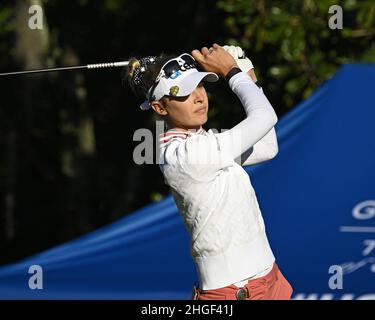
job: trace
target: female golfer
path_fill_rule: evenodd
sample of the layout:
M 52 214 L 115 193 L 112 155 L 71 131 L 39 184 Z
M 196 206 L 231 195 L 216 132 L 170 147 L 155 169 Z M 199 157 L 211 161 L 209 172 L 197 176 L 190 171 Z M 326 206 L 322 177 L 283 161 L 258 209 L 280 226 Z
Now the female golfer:
M 142 110 L 152 109 L 165 120 L 167 132 L 160 136 L 160 168 L 164 176 L 166 184 L 170 186 L 174 199 L 191 237 L 191 254 L 195 262 L 200 282 L 193 286 L 193 299 L 201 300 L 232 299 L 291 299 L 292 288 L 279 270 L 266 236 L 264 223 L 254 190 L 248 175 L 242 166 L 272 159 L 278 152 L 277 142 L 274 126 L 277 121 L 277 117 L 271 105 L 261 89 L 255 84 L 256 80 L 251 61 L 243 56 L 241 47 L 222 47 L 214 43 L 211 49 L 193 50 L 191 55 L 186 53 L 176 57 L 148 57 L 140 59 L 132 59 L 127 70 L 128 81 L 135 92 L 143 94 L 146 100 L 141 106 Z M 209 104 L 203 81 L 218 81 L 218 76 L 224 77 L 233 91 L 241 101 L 246 113 L 246 118 L 231 129 L 220 133 L 205 130 L 202 126 L 206 123 Z

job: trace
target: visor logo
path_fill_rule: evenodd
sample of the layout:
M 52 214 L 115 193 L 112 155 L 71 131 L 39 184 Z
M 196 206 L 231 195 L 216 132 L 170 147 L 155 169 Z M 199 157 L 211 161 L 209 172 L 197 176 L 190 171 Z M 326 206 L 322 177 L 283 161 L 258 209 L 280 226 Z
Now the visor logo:
M 177 95 L 179 91 L 179 87 L 177 86 L 172 86 L 170 89 L 169 95 L 171 96 L 175 96 Z
M 173 73 L 170 77 L 170 79 L 174 79 L 173 80 L 180 76 L 181 75 L 183 74 L 179 71 L 177 71 Z
M 190 64 L 185 61 L 183 61 L 185 62 L 181 64 L 182 63 L 178 63 L 180 64 L 180 69 L 182 71 L 186 71 L 193 68 L 196 68 L 196 65 L 192 63 L 190 63 Z

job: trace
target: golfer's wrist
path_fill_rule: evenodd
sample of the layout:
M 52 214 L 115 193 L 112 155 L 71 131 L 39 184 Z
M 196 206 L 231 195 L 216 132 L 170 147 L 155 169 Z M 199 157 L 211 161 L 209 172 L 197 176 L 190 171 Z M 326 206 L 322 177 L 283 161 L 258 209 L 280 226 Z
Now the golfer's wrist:
M 230 79 L 235 75 L 243 71 L 236 65 L 237 66 L 234 66 L 228 71 L 224 74 L 224 78 L 225 78 L 228 83 Z

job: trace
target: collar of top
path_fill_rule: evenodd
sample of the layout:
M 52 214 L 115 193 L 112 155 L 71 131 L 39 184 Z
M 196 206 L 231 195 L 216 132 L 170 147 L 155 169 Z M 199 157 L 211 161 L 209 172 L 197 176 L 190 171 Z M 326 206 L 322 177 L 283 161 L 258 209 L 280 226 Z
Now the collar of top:
M 171 129 L 166 132 L 159 135 L 159 138 L 160 146 L 164 146 L 170 142 L 174 139 L 187 139 L 187 138 L 197 134 L 201 135 L 205 135 L 206 133 L 205 129 L 201 128 L 197 130 L 190 129 L 192 130 L 175 129 Z

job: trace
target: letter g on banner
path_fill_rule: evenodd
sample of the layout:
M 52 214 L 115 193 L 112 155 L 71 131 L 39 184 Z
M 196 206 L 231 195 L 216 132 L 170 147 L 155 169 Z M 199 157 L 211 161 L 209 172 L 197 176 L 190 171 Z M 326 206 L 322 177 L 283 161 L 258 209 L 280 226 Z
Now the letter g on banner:
M 359 203 L 353 209 L 352 214 L 355 219 L 360 220 L 367 220 L 371 219 L 375 217 L 375 200 L 370 200 Z

